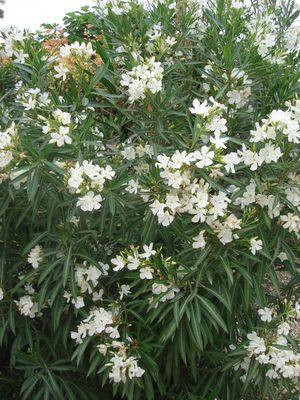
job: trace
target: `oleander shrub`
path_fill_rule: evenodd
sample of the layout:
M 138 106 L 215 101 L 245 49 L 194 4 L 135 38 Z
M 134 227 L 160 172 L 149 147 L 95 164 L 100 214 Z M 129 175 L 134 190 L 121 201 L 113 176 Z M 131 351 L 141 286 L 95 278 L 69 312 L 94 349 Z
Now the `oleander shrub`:
M 48 24 L 36 32 L 21 32 L 15 28 L 3 30 L 0 51 L 0 247 L 0 387 L 1 399 L 56 399 L 209 400 L 298 399 L 300 390 L 300 146 L 299 52 L 300 46 L 299 12 L 293 1 L 191 0 L 152 0 L 147 2 L 131 0 L 99 0 L 94 6 L 66 15 L 63 28 Z

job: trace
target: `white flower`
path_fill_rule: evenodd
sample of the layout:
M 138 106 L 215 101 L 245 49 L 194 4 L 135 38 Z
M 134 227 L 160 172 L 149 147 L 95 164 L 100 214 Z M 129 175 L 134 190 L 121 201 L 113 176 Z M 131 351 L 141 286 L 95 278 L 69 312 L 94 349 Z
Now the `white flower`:
M 41 106 L 42 105 L 46 106 L 48 105 L 52 102 L 51 101 L 49 98 L 49 94 L 48 92 L 44 92 L 39 95 L 38 100 Z
M 181 151 L 176 150 L 174 154 L 172 155 L 171 159 L 168 164 L 169 168 L 180 169 L 184 164 L 189 165 L 190 165 L 191 160 L 195 157 L 194 156 L 193 154 L 187 154 L 187 152 L 185 151 L 179 152 Z
M 141 256 L 140 257 L 145 259 L 149 259 L 151 256 L 156 254 L 156 250 L 153 250 L 153 243 L 150 243 L 148 247 L 148 245 L 144 245 L 143 247 L 144 253 L 139 255 Z
M 219 135 L 227 131 L 227 125 L 226 127 L 227 122 L 225 118 L 220 118 L 219 116 L 215 116 L 206 126 L 207 129 L 214 132 L 215 135 Z
M 236 199 L 235 204 L 240 205 L 241 205 L 241 209 L 243 209 L 247 206 L 255 202 L 256 198 L 255 196 L 256 186 L 255 182 L 251 180 L 249 185 L 247 185 L 245 189 L 246 189 L 244 193 L 243 192 L 243 197 L 240 197 Z
M 169 157 L 164 154 L 157 156 L 157 161 L 155 165 L 159 168 L 162 169 L 167 169 L 169 165 L 170 159 L 170 157 Z
M 105 356 L 107 353 L 107 346 L 103 344 L 101 344 L 97 345 L 97 346 L 99 353 Z
M 70 177 L 68 180 L 68 187 L 71 193 L 73 193 L 77 191 L 84 180 L 82 176 L 83 172 L 84 172 L 83 167 L 79 166 L 78 162 L 77 162 L 74 168 L 70 168 Z
M 154 215 L 163 215 L 164 213 L 165 204 L 161 203 L 157 200 L 155 200 L 150 206 L 151 210 Z
M 260 150 L 258 154 L 260 160 L 259 165 L 261 165 L 263 161 L 264 162 L 268 164 L 272 162 L 277 162 L 278 160 L 282 155 L 281 149 L 278 146 L 276 149 L 275 145 L 269 142 L 270 143 L 265 144 L 265 147 L 261 149 Z
M 70 295 L 72 294 L 66 291 L 64 291 L 63 296 L 66 300 L 68 304 L 69 303 L 70 303 L 72 295 Z
M 153 274 L 152 273 L 154 272 L 153 268 L 149 267 L 151 266 L 147 266 L 140 269 L 140 278 L 143 279 L 151 279 L 153 278 Z
M 201 150 L 199 151 L 195 151 L 194 153 L 194 157 L 196 160 L 200 160 L 196 163 L 196 165 L 198 168 L 203 168 L 212 164 L 213 164 L 214 151 L 209 151 L 209 148 L 206 146 L 202 146 Z
M 16 58 L 14 61 L 18 63 L 24 64 L 26 62 L 26 58 L 30 57 L 29 56 L 28 54 L 24 53 L 23 49 L 18 51 L 14 51 L 14 55 Z
M 118 339 L 120 336 L 119 332 L 117 327 L 113 327 L 109 326 L 105 329 L 105 332 L 109 334 L 110 337 L 114 339 Z
M 272 368 L 270 368 L 266 373 L 266 377 L 268 377 L 270 379 L 278 379 L 279 377 L 278 373 Z
M 27 259 L 28 263 L 30 263 L 34 269 L 38 268 L 39 266 L 39 264 L 42 260 L 42 246 L 38 245 L 36 245 L 30 252 Z
M 264 309 L 259 309 L 258 312 L 262 321 L 267 322 L 271 322 L 272 320 L 272 310 L 270 308 L 266 307 L 262 308 Z
M 220 133 L 214 133 L 214 136 L 210 136 L 210 138 L 209 139 L 212 144 L 214 144 L 217 149 L 225 149 L 227 148 L 225 144 L 230 139 L 227 137 L 222 137 L 221 138 Z
M 4 296 L 4 293 L 2 288 L 0 286 L 0 301 L 3 300 Z
M 71 144 L 72 142 L 72 140 L 70 136 L 68 136 L 69 132 L 69 127 L 66 127 L 63 126 L 59 127 L 59 132 L 52 132 L 51 134 L 51 138 L 49 142 L 50 143 L 56 143 L 59 148 L 65 144 Z
M 152 290 L 153 294 L 159 295 L 159 294 L 167 292 L 168 288 L 169 287 L 163 284 L 155 283 L 153 283 L 152 286 Z
M 133 194 L 137 194 L 139 189 L 139 184 L 138 180 L 136 180 L 132 179 L 128 181 L 128 185 L 125 190 L 130 193 Z
M 245 5 L 243 0 L 232 0 L 232 7 L 238 9 L 243 8 Z
M 204 237 L 204 235 L 205 231 L 203 229 L 197 236 L 193 237 L 193 241 L 192 247 L 196 249 L 200 248 L 204 248 L 206 244 Z
M 85 306 L 84 302 L 83 297 L 79 296 L 78 295 L 76 299 L 72 299 L 72 304 L 74 304 L 75 308 L 78 309 L 79 309 Z
M 3 168 L 11 162 L 13 158 L 12 152 L 10 151 L 4 151 L 0 150 L 0 168 Z
M 58 109 L 53 112 L 53 117 L 59 122 L 63 125 L 69 125 L 71 122 L 71 114 L 67 112 L 63 112 L 62 110 Z
M 102 290 L 104 289 L 101 289 L 97 292 L 93 292 L 92 301 L 94 302 L 98 302 L 96 301 L 102 300 L 104 291 Z
M 277 257 L 278 258 L 279 258 L 282 263 L 283 261 L 288 260 L 287 254 L 284 252 L 280 252 Z
M 289 230 L 291 232 L 299 232 L 300 230 L 300 219 L 298 216 L 291 213 L 286 214 L 288 215 L 284 215 L 280 216 L 280 220 L 284 223 L 283 226 L 284 228 Z
M 255 331 L 254 331 L 251 333 L 247 334 L 247 338 L 248 338 L 250 342 L 247 348 L 249 352 L 252 352 L 256 354 L 263 353 L 266 351 L 266 347 L 265 344 L 264 339 L 259 337 Z
M 208 106 L 207 100 L 203 100 L 205 101 L 201 104 L 199 100 L 198 99 L 194 99 L 192 105 L 193 103 L 193 107 L 189 108 L 189 109 L 192 114 L 204 116 L 208 116 L 209 112 L 211 108 L 212 107 Z
M 129 285 L 123 285 L 125 284 L 121 285 L 119 293 L 120 297 L 120 300 L 122 300 L 124 296 L 128 296 L 131 292 L 130 287 Z
M 60 64 L 54 67 L 54 68 L 57 73 L 53 76 L 58 79 L 62 78 L 63 81 L 65 81 L 68 73 L 69 73 L 69 69 L 65 66 L 62 64 Z
M 286 322 L 284 322 L 280 324 L 277 329 L 277 334 L 280 335 L 284 335 L 284 336 L 288 335 L 291 328 L 289 324 Z
M 168 291 L 167 292 L 160 300 L 162 302 L 164 302 L 170 300 L 174 298 L 176 294 L 177 293 L 181 290 L 180 289 L 176 287 L 168 287 Z
M 34 294 L 35 292 L 35 290 L 31 284 L 25 284 L 24 288 L 27 293 L 30 294 Z
M 17 306 L 19 310 L 22 315 L 29 316 L 30 318 L 34 318 L 36 315 L 38 311 L 38 307 L 37 303 L 34 303 L 31 296 L 27 295 L 20 297 L 19 301 L 14 301 Z
M 133 160 L 137 157 L 136 156 L 135 150 L 133 146 L 128 146 L 123 150 L 121 151 L 121 155 L 124 156 L 122 157 L 128 160 Z
M 287 338 L 284 336 L 281 335 L 277 336 L 276 340 L 276 344 L 284 346 L 287 346 L 288 342 L 287 343 Z
M 224 216 L 224 211 L 227 209 L 228 205 L 231 201 L 226 195 L 225 193 L 221 192 L 220 192 L 216 195 L 212 195 L 210 200 L 211 206 L 210 210 L 209 208 L 209 213 L 214 216 L 212 217 L 215 219 L 219 216 Z
M 251 252 L 253 255 L 257 253 L 256 252 L 262 249 L 262 240 L 257 240 L 257 237 L 253 237 L 255 238 L 250 239 L 250 246 L 249 248 Z
M 166 211 L 162 214 L 157 214 L 158 218 L 158 222 L 164 226 L 168 226 L 173 222 L 174 218 L 174 216 L 169 213 L 171 212 L 168 211 Z
M 102 197 L 100 194 L 96 195 L 91 191 L 89 191 L 86 195 L 80 198 L 79 199 L 76 204 L 76 206 L 81 208 L 84 211 L 90 211 L 99 209 L 101 206 L 100 202 L 102 201 Z
M 77 41 L 70 45 L 66 44 L 60 48 L 60 55 L 65 58 L 65 57 L 69 57 L 72 53 L 74 53 L 80 56 L 89 57 L 90 57 L 95 54 L 95 52 L 92 47 L 92 45 L 90 42 L 87 44 L 83 42 L 81 44 Z
M 261 165 L 261 159 L 256 152 L 252 152 L 252 151 L 247 149 L 245 145 L 243 143 L 242 147 L 242 151 L 240 150 L 238 150 L 238 155 L 241 156 L 241 163 L 242 161 L 245 165 L 250 166 L 250 170 L 254 171 L 257 170 L 258 166 Z
M 138 258 L 138 255 L 136 253 L 133 255 L 129 255 L 127 260 L 128 262 L 127 268 L 130 270 L 134 270 L 138 269 L 140 262 Z
M 117 272 L 118 271 L 123 270 L 121 269 L 125 268 L 125 261 L 121 256 L 117 255 L 115 259 L 114 257 L 111 261 L 111 263 L 115 265 L 116 266 L 112 269 Z
M 225 164 L 225 168 L 228 173 L 230 172 L 235 173 L 235 165 L 239 164 L 241 160 L 240 159 L 240 158 L 236 152 L 232 152 L 222 156 L 222 160 Z
M 150 78 L 146 86 L 151 92 L 155 94 L 156 93 L 162 90 L 162 81 L 155 78 Z
M 260 364 L 268 364 L 269 362 L 269 355 L 267 354 L 261 353 L 263 354 L 261 354 L 255 358 Z

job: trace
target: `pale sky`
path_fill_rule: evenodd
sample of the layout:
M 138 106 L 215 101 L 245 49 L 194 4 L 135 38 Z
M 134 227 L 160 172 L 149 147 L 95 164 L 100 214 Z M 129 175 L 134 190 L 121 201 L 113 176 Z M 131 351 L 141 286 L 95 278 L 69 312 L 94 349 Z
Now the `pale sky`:
M 33 30 L 38 28 L 43 22 L 52 23 L 56 22 L 60 23 L 66 12 L 77 11 L 83 6 L 96 4 L 93 0 L 6 0 L 6 3 L 4 7 L 4 19 L 0 21 L 0 28 L 10 25 L 15 25 L 21 29 L 28 28 Z
M 95 0 L 6 0 L 6 3 L 4 7 L 4 19 L 0 21 L 0 28 L 11 25 L 15 25 L 21 29 L 28 28 L 34 30 L 38 28 L 43 23 L 55 23 L 53 22 L 61 23 L 65 13 L 79 10 L 82 6 L 95 4 Z M 300 7 L 300 0 L 296 0 L 298 7 Z

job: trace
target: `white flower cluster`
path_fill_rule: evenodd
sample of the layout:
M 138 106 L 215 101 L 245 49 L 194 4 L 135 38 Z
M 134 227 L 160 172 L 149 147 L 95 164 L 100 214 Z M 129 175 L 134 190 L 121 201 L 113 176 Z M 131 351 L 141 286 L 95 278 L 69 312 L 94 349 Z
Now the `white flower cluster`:
M 127 375 L 131 379 L 136 377 L 140 377 L 144 374 L 145 370 L 138 366 L 136 357 L 131 356 L 127 358 L 125 354 L 119 355 L 115 354 L 110 360 L 107 366 L 111 366 L 111 372 L 109 372 L 109 378 L 113 380 L 114 383 L 126 383 L 127 379 Z
M 234 106 L 238 109 L 246 105 L 251 94 L 251 86 L 252 80 L 249 79 L 247 75 L 244 71 L 234 67 L 230 74 L 231 90 L 227 91 L 228 103 Z M 223 74 L 223 78 L 226 80 L 228 75 Z
M 6 30 L 2 30 L 2 32 L 5 36 L 3 50 L 0 50 L 0 57 L 13 57 L 14 62 L 23 64 L 29 56 L 25 51 L 24 41 L 26 37 L 23 32 L 19 31 L 16 27 L 11 27 Z
M 99 263 L 99 267 L 92 265 L 88 266 L 86 261 L 84 261 L 83 264 L 76 265 L 75 270 L 75 278 L 77 286 L 80 288 L 81 293 L 87 293 L 92 294 L 97 286 L 98 285 L 98 281 L 101 276 L 107 276 L 108 274 L 109 266 L 106 264 Z
M 208 183 L 202 178 L 198 179 L 193 176 L 193 171 L 211 166 L 213 163 L 214 151 L 203 145 L 200 149 L 188 154 L 186 151 L 181 152 L 177 151 L 170 157 L 163 154 L 158 156 L 156 165 L 161 169 L 160 176 L 164 179 L 166 184 L 170 187 L 170 191 L 165 196 L 164 202 L 161 197 L 155 200 L 150 206 L 151 211 L 158 217 L 158 222 L 165 226 L 170 225 L 173 221 L 176 214 L 188 213 L 193 216 L 191 221 L 195 223 L 205 222 L 214 229 L 223 244 L 228 243 L 238 236 L 232 232 L 241 228 L 240 223 L 242 222 L 233 214 L 227 215 L 227 210 L 231 200 L 226 193 L 221 191 L 214 193 Z M 194 239 L 193 248 L 205 248 L 204 230 L 192 239 Z M 217 218 L 221 218 L 220 222 Z
M 77 328 L 76 333 L 75 331 L 71 332 L 71 336 L 76 342 L 78 344 L 82 343 L 84 338 L 88 336 L 93 336 L 98 335 L 102 333 L 107 333 L 109 337 L 114 339 L 121 337 L 118 331 L 118 327 L 114 323 L 114 317 L 113 313 L 101 307 L 90 312 L 89 316 L 83 320 Z
M 67 44 L 60 47 L 60 56 L 58 65 L 54 66 L 54 70 L 56 71 L 55 78 L 65 81 L 70 71 L 70 65 L 72 65 L 76 58 L 76 61 L 87 62 L 97 53 L 93 50 L 91 42 L 87 43 L 82 42 L 81 44 L 77 41 L 69 45 Z
M 252 180 L 249 185 L 246 186 L 242 197 L 236 198 L 234 204 L 240 205 L 242 210 L 252 204 L 259 204 L 262 208 L 266 207 L 268 215 L 271 219 L 279 218 L 279 223 L 286 229 L 290 232 L 294 232 L 299 239 L 300 235 L 300 217 L 296 214 L 292 212 L 289 212 L 285 215 L 279 215 L 284 207 L 282 203 L 278 201 L 274 195 L 260 194 L 256 194 L 257 187 L 254 181 Z M 300 204 L 300 193 L 299 184 L 289 177 L 289 183 L 284 191 L 287 200 L 295 207 L 299 210 Z
M 135 67 L 130 71 L 121 75 L 121 85 L 128 88 L 129 97 L 129 101 L 133 102 L 139 99 L 144 99 L 146 96 L 147 90 L 154 94 L 160 92 L 162 88 L 163 69 L 160 62 L 156 62 L 154 57 L 152 57 L 148 60 L 144 61 L 139 65 Z
M 0 301 L 3 300 L 4 296 L 4 292 L 2 288 L 0 286 Z
M 9 129 L 3 132 L 0 131 L 0 169 L 6 167 L 13 159 L 13 154 L 11 150 L 13 150 L 14 146 L 14 139 L 15 141 L 17 137 L 17 133 L 14 122 Z
M 271 14 L 264 17 L 260 22 L 256 36 L 256 43 L 258 46 L 258 52 L 261 56 L 265 57 L 269 55 L 270 48 L 272 48 L 276 43 L 277 33 L 276 20 L 275 15 Z
M 149 246 L 145 245 L 143 247 L 144 253 L 139 254 L 137 249 L 133 248 L 126 253 L 126 252 L 121 253 L 121 255 L 117 255 L 115 258 L 111 259 L 111 262 L 114 266 L 113 270 L 117 272 L 127 267 L 128 270 L 138 270 L 141 265 L 146 263 L 147 264 L 152 255 L 156 255 L 156 250 L 153 249 L 153 242 Z M 152 279 L 153 277 L 152 272 L 154 272 L 151 267 L 146 267 L 146 270 L 143 267 L 140 271 L 140 275 L 147 275 L 140 279 Z M 145 274 L 146 271 L 147 270 L 149 274 Z M 145 260 L 145 262 L 142 261 Z
M 249 7 L 247 6 L 251 5 L 251 0 L 232 0 L 231 5 L 232 7 L 236 9 L 240 9 L 244 7 Z
M 38 304 L 35 302 L 34 301 L 32 296 L 28 295 L 23 295 L 18 301 L 16 300 L 14 301 L 18 308 L 21 314 L 25 316 L 29 316 L 31 318 L 35 318 L 35 317 L 38 312 Z
M 102 17 L 107 16 L 110 11 L 116 15 L 120 15 L 129 13 L 132 9 L 137 6 L 141 6 L 145 10 L 149 10 L 154 7 L 158 4 L 163 2 L 166 0 L 96 0 L 97 6 L 97 10 Z M 170 1 L 169 9 L 170 8 L 174 7 L 174 2 Z
M 264 59 L 273 64 L 282 64 L 285 62 L 286 54 L 286 48 L 280 48 L 278 44 L 279 34 L 279 28 L 277 24 L 276 17 L 274 14 L 262 13 L 258 13 L 256 20 L 249 22 L 247 26 L 250 33 L 253 34 L 254 42 L 256 45 L 258 54 L 264 58 Z
M 226 119 L 222 117 L 222 113 L 227 110 L 225 106 L 215 101 L 213 97 L 210 97 L 209 100 L 211 104 L 210 105 L 206 99 L 202 103 L 197 99 L 193 99 L 193 106 L 189 109 L 191 113 L 199 117 L 200 117 L 200 122 L 197 127 L 199 129 L 199 133 L 203 136 L 202 139 L 207 142 L 209 141 L 218 149 L 226 149 L 226 143 L 229 139 L 225 136 L 222 136 L 223 133 L 227 132 L 227 123 Z M 212 132 L 214 135 L 206 135 L 207 132 Z
M 261 320 L 267 324 L 271 322 L 276 324 L 276 332 L 273 325 L 266 325 L 263 330 L 264 332 L 264 337 L 259 336 L 256 330 L 246 335 L 249 343 L 246 347 L 247 351 L 247 355 L 242 362 L 236 365 L 235 369 L 240 368 L 246 372 L 241 377 L 242 381 L 246 379 L 251 359 L 255 359 L 258 363 L 267 367 L 266 377 L 270 379 L 280 380 L 281 379 L 290 379 L 295 383 L 299 382 L 300 374 L 300 353 L 292 346 L 290 341 L 288 341 L 287 336 L 293 337 L 293 327 L 299 325 L 300 313 L 300 304 L 298 300 L 294 306 L 290 308 L 284 321 L 277 318 L 276 311 L 266 307 L 263 309 L 258 310 Z M 294 340 L 298 338 L 294 337 Z
M 61 61 L 58 65 L 54 66 L 54 70 L 56 71 L 56 74 L 53 76 L 57 79 L 62 79 L 64 82 L 67 78 L 67 76 L 69 73 L 70 72 L 69 69 L 64 62 Z
M 85 306 L 84 299 L 82 296 L 77 296 L 73 298 L 72 297 L 71 293 L 64 291 L 63 297 L 65 298 L 67 303 L 72 303 L 76 309 L 79 309 L 84 307 Z
M 159 23 L 154 25 L 146 32 L 146 36 L 150 39 L 149 40 L 147 44 L 146 49 L 150 54 L 154 54 L 156 51 L 161 54 L 165 54 L 169 50 L 176 44 L 176 37 L 172 36 L 167 36 L 163 33 L 163 29 L 162 25 Z
M 255 143 L 273 140 L 278 139 L 285 139 L 289 142 L 296 143 L 300 143 L 300 100 L 296 100 L 294 103 L 288 102 L 285 104 L 288 106 L 288 110 L 285 111 L 281 110 L 273 110 L 270 114 L 267 119 L 262 119 L 262 125 L 256 124 L 256 129 L 250 131 L 251 136 L 250 141 Z
M 235 67 L 231 72 L 225 73 L 221 75 L 225 86 L 229 85 L 229 89 L 226 94 L 228 99 L 228 103 L 237 109 L 244 107 L 248 102 L 251 95 L 251 87 L 252 81 L 244 71 L 240 69 Z M 209 93 L 214 86 L 214 81 L 211 81 L 211 77 L 213 77 L 217 74 L 219 74 L 219 72 L 214 64 L 210 63 L 204 67 L 204 71 L 201 76 L 205 81 L 202 85 L 202 87 L 205 93 Z
M 85 294 L 92 295 L 92 301 L 97 302 L 103 298 L 103 289 L 98 289 L 99 281 L 100 276 L 108 276 L 109 265 L 98 262 L 99 266 L 91 265 L 88 266 L 86 260 L 81 264 L 77 264 L 75 267 L 75 280 L 81 294 Z M 76 298 L 72 298 L 72 296 L 69 292 L 65 291 L 64 294 L 64 298 L 66 298 L 68 304 L 70 302 L 78 309 L 84 307 L 85 305 L 83 296 L 77 296 Z
M 164 294 L 159 299 L 160 302 L 165 302 L 165 301 L 173 299 L 178 291 L 179 293 L 179 288 L 175 286 L 172 282 L 165 283 L 161 283 L 161 275 L 157 269 L 156 269 L 154 260 L 151 260 L 151 257 L 156 255 L 157 251 L 153 249 L 153 242 L 149 245 L 143 245 L 143 253 L 138 252 L 139 248 L 135 248 L 133 247 L 128 250 L 122 252 L 110 261 L 114 265 L 113 270 L 117 272 L 122 270 L 126 268 L 127 270 L 132 271 L 138 270 L 140 279 L 143 280 L 157 280 L 159 281 L 152 284 L 152 293 L 156 295 Z M 150 297 L 149 301 L 150 303 L 154 300 Z
M 152 158 L 154 153 L 153 146 L 148 144 L 142 144 L 134 145 L 130 144 L 123 147 L 125 148 L 121 151 L 121 154 L 124 159 L 129 161 L 134 160 L 137 158 L 141 158 L 145 156 Z
M 49 93 L 47 92 L 43 92 L 38 88 L 30 88 L 23 92 L 19 93 L 16 97 L 16 98 L 19 103 L 23 105 L 25 111 L 28 111 L 33 110 L 37 108 L 41 108 L 46 107 L 50 104 Z
M 77 161 L 75 167 L 71 167 L 69 171 L 68 186 L 70 193 L 80 193 L 84 195 L 78 199 L 77 204 L 83 211 L 90 211 L 99 209 L 101 206 L 102 196 L 99 194 L 103 189 L 106 180 L 110 180 L 114 177 L 115 173 L 110 166 L 102 167 L 93 163 L 92 161 L 84 160 L 81 165 Z M 98 194 L 95 194 L 96 191 Z
M 63 45 L 60 49 L 60 56 L 66 58 L 64 57 L 76 56 L 83 57 L 89 59 L 94 55 L 97 53 L 93 50 L 92 44 L 93 43 L 89 42 L 86 44 L 85 42 L 80 43 L 77 41 L 69 45 L 67 44 Z
M 32 266 L 32 268 L 36 269 L 40 266 L 39 265 L 43 258 L 43 251 L 42 246 L 38 245 L 37 245 L 33 248 L 32 248 L 28 256 L 27 260 Z
M 299 52 L 300 50 L 300 25 L 299 25 L 296 20 L 286 31 L 284 35 L 285 43 L 285 47 L 288 51 L 289 53 L 294 52 Z
M 215 137 L 209 138 L 212 143 L 210 147 L 206 145 L 191 153 L 176 151 L 171 157 L 164 154 L 157 156 L 156 166 L 160 169 L 160 175 L 169 189 L 165 195 L 160 194 L 150 205 L 152 211 L 158 218 L 158 222 L 164 226 L 169 226 L 173 221 L 176 214 L 188 213 L 193 215 L 192 222 L 205 222 L 214 229 L 223 245 L 230 242 L 235 238 L 239 237 L 231 231 L 241 229 L 240 222 L 233 213 L 228 213 L 228 204 L 238 205 L 243 209 L 251 204 L 256 203 L 263 207 L 267 207 L 270 218 L 279 217 L 284 206 L 273 194 L 261 193 L 256 193 L 256 184 L 252 179 L 241 196 L 236 196 L 237 187 L 228 188 L 228 192 L 222 192 L 216 193 L 203 178 L 196 179 L 197 169 L 209 169 L 213 177 L 215 167 L 220 168 L 221 164 L 213 165 L 217 161 L 221 161 L 227 173 L 235 173 L 235 166 L 242 163 L 252 171 L 256 170 L 264 164 L 276 163 L 283 154 L 281 148 L 276 146 L 278 139 L 285 139 L 289 142 L 298 143 L 299 139 L 299 107 L 300 103 L 297 99 L 295 105 L 289 104 L 289 110 L 285 112 L 278 110 L 271 113 L 268 119 L 263 120 L 263 126 L 256 125 L 256 130 L 251 132 L 250 142 L 255 142 L 254 150 L 248 149 L 244 143 L 241 149 L 221 156 L 218 147 L 226 148 L 224 141 L 228 139 L 217 136 L 222 142 L 222 146 L 218 146 L 215 140 L 217 134 L 214 130 Z M 300 205 L 300 198 L 299 183 L 293 180 L 291 175 L 290 182 L 284 190 L 288 202 L 299 209 Z M 299 236 L 300 228 L 300 217 L 291 212 L 280 217 L 283 227 Z M 206 117 L 210 114 L 211 108 L 206 101 L 201 104 L 198 100 L 194 100 L 191 112 Z M 194 239 L 193 248 L 205 248 L 204 230 L 202 230 Z M 250 249 L 253 254 L 262 249 L 262 242 L 256 237 L 250 240 Z M 130 183 L 132 193 L 137 193 L 141 188 L 137 181 Z M 229 196 L 231 191 L 235 197 L 234 203 Z M 208 125 L 212 126 L 212 120 Z M 223 175 L 220 170 L 218 174 Z M 273 145 L 272 140 L 276 141 Z
M 67 112 L 63 112 L 62 110 L 58 109 L 51 114 L 55 118 L 52 120 L 47 120 L 47 123 L 41 128 L 44 134 L 50 134 L 50 138 L 49 143 L 55 143 L 58 147 L 62 147 L 63 145 L 72 143 L 72 138 L 68 135 L 70 135 L 71 123 L 71 114 Z
M 77 344 L 81 344 L 87 336 L 94 336 L 99 337 L 100 334 L 105 343 L 97 345 L 100 354 L 105 356 L 109 348 L 112 355 L 105 366 L 110 368 L 109 376 L 115 383 L 126 382 L 127 378 L 132 379 L 136 377 L 141 377 L 145 371 L 138 366 L 136 357 L 127 357 L 126 352 L 127 348 L 124 342 L 118 341 L 120 335 L 116 321 L 118 311 L 117 307 L 113 313 L 101 307 L 91 311 L 88 317 L 83 320 L 77 327 L 77 331 L 71 332 L 71 338 L 75 340 Z M 102 300 L 103 290 L 96 292 L 95 288 L 101 275 L 107 275 L 108 265 L 101 264 L 101 270 L 94 266 L 87 266 L 85 262 L 84 266 L 77 265 L 75 271 L 76 282 L 82 293 L 88 292 L 89 294 L 93 293 L 93 301 Z M 131 292 L 129 285 L 121 285 L 120 296 L 120 300 Z M 77 309 L 84 306 L 83 298 L 78 296 L 71 301 Z M 64 296 L 70 303 L 71 295 L 65 291 Z M 148 251 L 152 252 L 149 247 Z
M 131 6 L 132 2 L 128 0 L 98 0 L 96 1 L 97 5 L 97 9 L 101 16 L 107 16 L 109 12 L 110 11 L 117 15 L 121 15 L 127 13 L 131 10 Z
M 173 299 L 180 290 L 178 287 L 176 287 L 170 283 L 166 285 L 167 284 L 157 283 L 153 283 L 152 286 L 152 293 L 157 296 L 163 294 L 163 295 L 159 297 L 159 302 L 165 302 Z M 154 298 L 150 298 L 149 302 L 151 304 Z

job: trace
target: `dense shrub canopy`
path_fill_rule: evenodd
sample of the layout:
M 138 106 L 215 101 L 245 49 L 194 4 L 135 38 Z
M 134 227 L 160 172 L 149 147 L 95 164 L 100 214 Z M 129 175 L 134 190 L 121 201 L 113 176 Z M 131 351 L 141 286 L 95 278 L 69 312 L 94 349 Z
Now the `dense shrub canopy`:
M 21 32 L 14 28 L 3 31 L 0 47 L 0 243 L 1 251 L 0 274 L 0 392 L 3 399 L 167 399 L 213 400 L 256 399 L 299 399 L 300 355 L 300 260 L 300 132 L 299 65 L 300 31 L 294 2 L 225 0 L 151 1 L 99 0 L 95 6 L 65 16 L 65 28 L 47 25 L 36 33 Z

